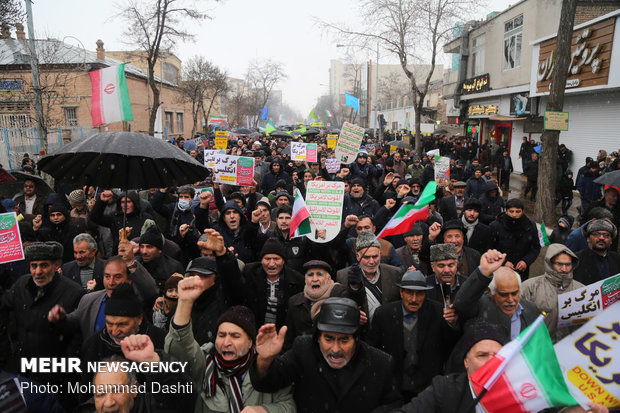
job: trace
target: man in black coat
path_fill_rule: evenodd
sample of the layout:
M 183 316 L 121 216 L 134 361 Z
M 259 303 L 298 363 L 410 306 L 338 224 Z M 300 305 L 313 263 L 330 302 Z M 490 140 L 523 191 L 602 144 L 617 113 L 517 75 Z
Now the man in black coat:
M 74 237 L 73 242 L 73 253 L 75 260 L 67 262 L 62 265 L 62 274 L 80 285 L 85 289 L 90 291 L 103 289 L 103 275 L 106 261 L 96 256 L 97 252 L 97 244 L 94 238 L 88 233 L 81 233 Z
M 461 220 L 464 229 L 465 241 L 466 246 L 475 250 L 482 254 L 488 250 L 491 246 L 492 233 L 488 225 L 485 224 L 480 221 L 482 203 L 478 199 L 470 198 L 465 202 L 464 211 Z
M 458 258 L 458 273 L 466 277 L 477 267 L 481 254 L 475 249 L 465 246 L 465 238 L 466 232 L 461 220 L 453 220 L 445 223 L 441 230 L 439 241 L 443 243 L 450 243 L 455 245 Z
M 589 247 L 579 251 L 576 254 L 579 260 L 579 264 L 574 271 L 574 279 L 585 285 L 588 285 L 607 278 L 616 274 L 620 273 L 620 254 L 611 250 L 612 240 L 617 236 L 617 228 L 613 223 L 606 219 L 596 219 L 588 222 L 583 229 Z
M 464 208 L 465 201 L 470 197 L 465 196 L 466 188 L 466 183 L 462 181 L 458 181 L 453 184 L 455 195 L 448 195 L 442 198 L 439 205 L 439 211 L 445 222 L 448 221 L 460 218 Z
M 426 277 L 427 286 L 433 288 L 427 292 L 427 299 L 433 300 L 444 305 L 450 305 L 454 300 L 456 294 L 467 278 L 458 273 L 458 256 L 455 245 L 450 243 L 439 244 L 432 245 L 430 249 L 430 256 L 432 272 Z M 446 283 L 449 285 L 449 292 L 447 289 Z
M 376 310 L 367 338 L 369 344 L 391 355 L 395 359 L 396 376 L 402 394 L 407 401 L 429 385 L 433 377 L 443 373 L 443 366 L 459 335 L 458 318 L 453 307 L 444 307 L 439 302 L 426 299 L 426 293 L 435 287 L 427 287 L 426 278 L 420 271 L 407 271 L 399 283 L 401 300 L 383 305 Z
M 537 153 L 531 153 L 531 159 L 525 167 L 524 172 L 527 178 L 526 185 L 523 194 L 523 198 L 526 198 L 529 191 L 531 191 L 531 200 L 534 201 L 536 196 L 537 190 L 537 182 L 539 166 Z
M 481 204 L 480 211 L 480 219 L 482 223 L 488 225 L 496 219 L 499 214 L 505 211 L 505 204 L 503 199 L 499 194 L 499 190 L 497 184 L 492 181 L 488 181 L 485 185 L 483 194 L 478 198 Z
M 150 226 L 140 237 L 140 255 L 137 260 L 144 266 L 154 279 L 160 291 L 160 295 L 163 295 L 165 283 L 172 274 L 177 273 L 184 273 L 184 268 L 180 262 L 162 252 L 164 245 L 164 238 L 156 226 Z
M 298 412 L 333 412 L 338 411 L 363 412 L 383 412 L 400 405 L 401 400 L 394 377 L 394 361 L 391 356 L 359 340 L 360 313 L 357 304 L 353 300 L 345 298 L 328 298 L 323 304 L 317 320 L 315 335 L 298 337 L 295 341 L 292 349 L 279 356 L 286 335 L 286 326 L 278 332 L 273 324 L 264 325 L 260 328 L 256 341 L 257 358 L 249 372 L 253 387 L 260 392 L 274 392 L 294 383 L 294 396 Z
M 529 270 L 531 265 L 537 258 L 540 252 L 541 247 L 538 238 L 538 232 L 536 226 L 524 213 L 524 203 L 519 199 L 514 198 L 507 201 L 506 206 L 506 212 L 499 215 L 497 219 L 491 223 L 490 228 L 492 232 L 492 245 L 498 250 L 506 254 L 506 261 L 504 265 L 517 271 L 521 276 L 521 280 L 526 280 L 529 276 Z

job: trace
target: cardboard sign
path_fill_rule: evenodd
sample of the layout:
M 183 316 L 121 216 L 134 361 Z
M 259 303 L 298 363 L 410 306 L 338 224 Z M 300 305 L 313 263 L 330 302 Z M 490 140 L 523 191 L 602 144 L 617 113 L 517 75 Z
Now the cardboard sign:
M 448 185 L 450 181 L 450 157 L 445 157 L 435 156 L 435 163 L 434 167 L 435 175 L 435 180 L 440 186 L 444 187 Z
M 216 159 L 218 154 L 225 154 L 225 150 L 204 150 L 203 152 L 204 166 L 210 169 L 214 169 Z
M 342 127 L 335 151 L 335 155 L 343 164 L 352 163 L 356 158 L 364 135 L 365 129 L 356 125 L 346 122 L 345 122 Z
M 328 173 L 337 173 L 340 169 L 341 164 L 339 160 L 334 158 L 327 158 L 326 161 L 325 166 Z
M 310 239 L 319 243 L 329 242 L 337 236 L 340 231 L 344 196 L 344 182 L 334 181 L 313 181 L 308 182 L 306 186 L 306 197 L 305 201 L 311 216 L 310 220 L 311 222 L 312 232 L 305 235 Z M 326 230 L 325 238 L 319 238 L 317 232 L 322 229 Z
M 317 145 L 314 143 L 291 142 L 291 161 L 298 161 L 317 162 Z
M 213 169 L 214 175 L 213 181 L 216 182 L 225 184 L 247 186 L 251 186 L 254 174 L 254 158 L 250 157 L 244 157 L 222 154 L 216 154 L 215 165 Z
M 335 149 L 337 144 L 338 139 L 338 135 L 332 134 L 328 135 L 327 136 L 327 147 L 330 149 Z
M 6 213 L 0 214 L 0 263 L 7 263 L 24 259 L 24 254 L 18 224 L 17 216 L 15 212 Z
M 620 312 L 620 303 L 616 302 L 574 332 L 557 343 L 554 347 L 563 375 L 569 390 L 578 402 L 583 406 L 590 400 L 604 405 L 610 408 L 620 407 L 620 375 L 618 367 L 620 362 L 620 322 L 618 316 Z
M 215 148 L 218 149 L 227 149 L 228 143 L 228 132 L 226 131 L 216 131 L 215 134 Z
M 558 295 L 558 327 L 569 326 L 569 325 L 582 324 L 599 314 L 604 310 L 620 300 L 620 273 L 604 280 L 589 285 L 582 288 Z

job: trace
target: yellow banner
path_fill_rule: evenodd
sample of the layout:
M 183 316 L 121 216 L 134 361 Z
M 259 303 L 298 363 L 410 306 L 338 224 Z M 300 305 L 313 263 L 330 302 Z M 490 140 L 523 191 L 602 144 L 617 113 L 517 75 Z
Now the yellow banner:
M 337 145 L 338 135 L 332 134 L 331 134 L 327 136 L 327 147 L 330 149 L 335 149 Z
M 216 137 L 215 140 L 215 145 L 216 149 L 227 149 L 228 142 L 228 138 L 226 137 Z

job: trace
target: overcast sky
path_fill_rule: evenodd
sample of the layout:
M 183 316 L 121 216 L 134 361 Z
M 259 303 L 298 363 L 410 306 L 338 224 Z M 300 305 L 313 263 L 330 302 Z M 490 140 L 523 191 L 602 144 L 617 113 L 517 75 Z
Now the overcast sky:
M 198 23 L 190 22 L 188 30 L 196 35 L 196 43 L 179 44 L 174 52 L 182 61 L 201 54 L 228 72 L 230 76 L 242 78 L 251 59 L 269 58 L 283 63 L 288 79 L 279 86 L 283 93 L 283 100 L 302 115 L 308 114 L 319 96 L 328 93 L 330 59 L 344 59 L 344 48 L 336 48 L 337 40 L 318 29 L 314 23 L 313 16 L 332 21 L 347 21 L 356 17 L 356 1 L 346 0 L 312 0 L 308 1 L 292 0 L 227 0 L 217 3 L 204 1 L 195 3 L 214 18 Z M 97 38 L 103 40 L 105 50 L 128 50 L 132 48 L 122 42 L 123 21 L 114 17 L 117 10 L 116 4 L 124 4 L 124 0 L 119 0 L 115 3 L 109 0 L 90 1 L 60 0 L 40 0 L 33 3 L 33 9 L 36 37 L 54 37 L 75 45 L 80 45 L 74 38 L 79 39 L 85 48 L 94 51 Z M 483 19 L 489 11 L 502 11 L 519 0 L 490 0 L 475 19 Z M 380 61 L 389 57 L 383 56 Z

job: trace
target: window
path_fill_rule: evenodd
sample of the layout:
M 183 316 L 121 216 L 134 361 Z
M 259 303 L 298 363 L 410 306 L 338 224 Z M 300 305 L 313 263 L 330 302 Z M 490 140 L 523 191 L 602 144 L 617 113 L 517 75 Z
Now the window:
M 167 63 L 163 63 L 163 78 L 164 80 L 173 84 L 178 84 L 179 70 L 174 65 Z
M 75 107 L 66 107 L 68 108 L 64 108 L 65 116 L 66 126 L 78 126 L 77 112 Z
M 472 66 L 473 76 L 477 76 L 484 73 L 485 47 L 485 35 L 483 34 L 473 39 L 472 50 Z
M 176 116 L 177 133 L 183 133 L 183 113 L 177 113 Z
M 173 133 L 173 113 L 171 112 L 165 112 L 165 127 L 168 134 L 171 133 Z
M 520 66 L 520 58 L 522 42 L 523 20 L 523 15 L 520 15 L 506 22 L 505 23 L 503 58 L 503 70 L 509 70 Z

